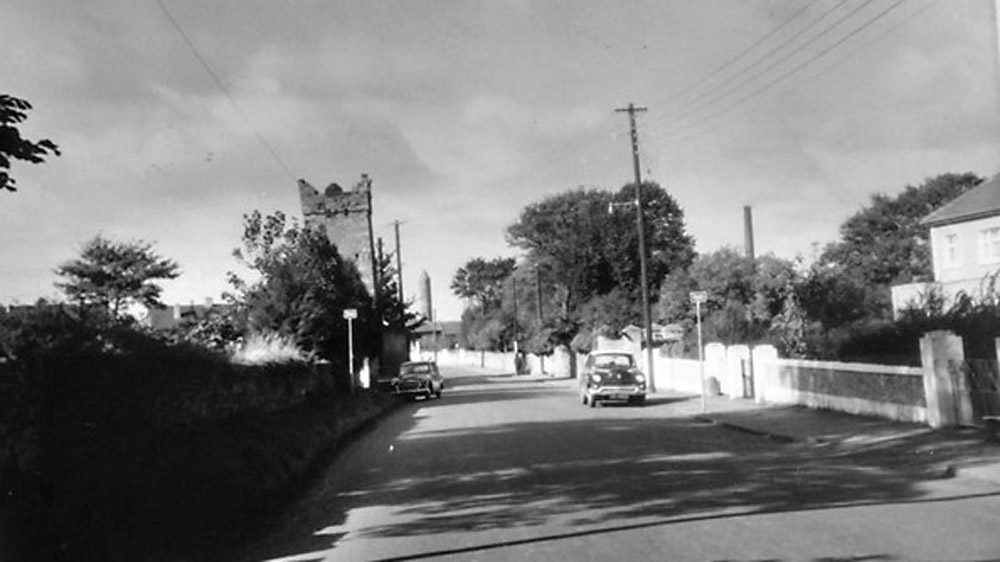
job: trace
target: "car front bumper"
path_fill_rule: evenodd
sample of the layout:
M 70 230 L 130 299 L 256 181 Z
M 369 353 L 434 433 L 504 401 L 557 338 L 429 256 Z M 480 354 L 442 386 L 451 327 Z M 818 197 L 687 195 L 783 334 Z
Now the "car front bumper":
M 628 400 L 637 397 L 644 397 L 646 394 L 646 388 L 634 385 L 632 386 L 610 386 L 588 387 L 587 392 L 591 399 L 604 400 Z
M 431 385 L 397 384 L 392 387 L 393 394 L 400 395 L 418 395 L 430 396 L 433 391 Z

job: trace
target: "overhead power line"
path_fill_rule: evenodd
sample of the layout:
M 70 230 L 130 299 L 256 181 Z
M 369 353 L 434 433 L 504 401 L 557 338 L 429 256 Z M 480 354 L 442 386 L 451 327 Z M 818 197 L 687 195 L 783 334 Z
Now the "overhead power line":
M 889 37 L 900 28 L 925 12 L 941 0 L 931 0 L 920 8 L 882 31 L 882 33 L 855 47 L 838 60 L 807 77 L 805 81 L 811 81 L 843 63 L 859 52 Z M 694 123 L 676 131 L 671 131 L 671 135 L 663 135 L 668 136 L 678 135 L 676 143 L 679 143 L 687 139 L 698 136 L 717 129 L 724 125 L 725 121 L 716 121 L 714 126 L 698 130 L 699 123 Z M 711 121 L 711 118 L 702 120 L 702 122 Z M 749 98 L 743 102 L 750 102 Z
M 700 86 L 714 78 L 726 69 L 743 59 L 765 42 L 787 26 L 819 0 L 815 0 L 805 4 L 798 10 L 769 32 L 760 37 L 747 47 L 740 51 L 737 55 L 730 58 L 707 74 L 703 76 L 695 82 L 674 95 L 676 101 L 682 100 L 690 93 L 698 90 Z
M 837 41 L 783 74 L 774 79 L 744 98 L 726 106 L 719 110 L 679 130 L 680 133 L 709 119 L 740 105 L 761 94 L 828 54 L 853 37 L 904 3 L 907 0 L 897 0 L 897 1 Z
M 699 100 L 694 109 L 687 114 L 669 120 L 670 123 L 676 123 L 695 116 L 699 112 L 725 99 L 738 92 L 743 87 L 753 83 L 787 61 L 799 54 L 837 28 L 864 8 L 871 4 L 873 0 L 866 0 L 815 35 L 814 35 L 773 61 L 761 70 L 742 80 L 738 83 L 719 92 L 715 95 Z M 734 77 L 734 79 L 745 75 L 765 59 L 761 59 Z M 778 50 L 774 49 L 767 54 L 777 54 Z M 790 42 L 784 42 L 779 48 L 790 44 Z M 847 0 L 842 0 L 836 7 L 841 5 Z M 793 39 L 797 38 L 802 34 L 797 34 Z M 832 12 L 826 12 L 824 16 Z
M 162 0 L 154 0 L 176 31 L 193 53 L 195 57 L 213 80 L 217 87 L 225 96 L 238 114 L 255 136 L 258 141 L 284 171 L 293 182 L 298 179 L 260 132 L 249 118 L 240 105 L 231 94 L 228 89 L 213 68 L 165 5 Z
M 727 113 L 747 103 L 798 73 L 820 59 L 828 55 L 845 43 L 903 4 L 907 0 L 898 0 L 881 11 L 869 18 L 834 42 L 826 47 L 812 54 L 809 58 L 795 66 L 746 95 L 707 113 L 685 125 L 673 128 L 666 132 L 658 135 L 650 135 L 650 138 L 659 138 L 682 135 L 696 128 L 700 125 Z M 696 118 L 699 112 L 695 112 L 684 119 Z M 837 22 L 840 23 L 858 10 L 855 10 Z M 726 95 L 714 100 L 715 104 L 722 101 Z M 712 107 L 708 105 L 699 111 L 703 112 Z M 791 57 L 783 57 L 783 62 Z M 740 86 L 748 85 L 749 81 Z M 773 69 L 773 64 L 768 70 Z

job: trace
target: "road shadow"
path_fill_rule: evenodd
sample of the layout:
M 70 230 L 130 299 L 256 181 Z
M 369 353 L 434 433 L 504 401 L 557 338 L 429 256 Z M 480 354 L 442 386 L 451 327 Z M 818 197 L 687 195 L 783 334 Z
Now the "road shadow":
M 735 438 L 730 430 L 691 418 L 644 415 L 639 408 L 635 418 L 588 416 L 554 422 L 522 422 L 422 432 L 417 439 L 407 439 L 419 407 L 390 420 L 387 435 L 398 443 L 399 453 L 372 467 L 372 479 L 351 484 L 349 494 L 330 487 L 329 496 L 311 499 L 307 509 L 297 515 L 292 534 L 239 560 L 275 558 L 328 551 L 343 537 L 342 533 L 317 534 L 318 529 L 341 529 L 350 513 L 392 505 L 395 516 L 350 529 L 355 537 L 391 539 L 422 537 L 443 533 L 488 531 L 540 527 L 557 520 L 585 535 L 737 513 L 741 516 L 868 505 L 928 501 L 918 484 L 929 477 L 926 469 L 941 458 L 923 454 L 918 436 L 883 444 L 878 454 L 852 456 L 839 446 L 776 442 L 747 435 Z M 440 405 L 538 398 L 542 388 L 527 392 L 502 388 L 457 393 L 440 401 Z M 697 398 L 657 396 L 650 405 L 663 407 Z M 910 470 L 895 470 L 897 459 L 905 457 Z M 890 560 L 882 554 L 863 559 Z M 549 390 L 567 396 L 566 388 Z

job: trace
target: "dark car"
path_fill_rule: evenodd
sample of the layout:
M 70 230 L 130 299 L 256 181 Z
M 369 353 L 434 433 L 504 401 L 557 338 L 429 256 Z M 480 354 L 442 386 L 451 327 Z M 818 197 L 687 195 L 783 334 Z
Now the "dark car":
M 580 393 L 582 403 L 594 407 L 600 402 L 615 401 L 638 405 L 644 404 L 646 396 L 646 378 L 638 369 L 633 355 L 625 351 L 594 351 L 587 357 L 580 379 Z
M 401 364 L 399 375 L 391 380 L 392 392 L 397 395 L 414 397 L 421 396 L 428 398 L 432 396 L 440 398 L 444 387 L 444 379 L 441 375 L 435 362 L 431 361 L 414 361 Z

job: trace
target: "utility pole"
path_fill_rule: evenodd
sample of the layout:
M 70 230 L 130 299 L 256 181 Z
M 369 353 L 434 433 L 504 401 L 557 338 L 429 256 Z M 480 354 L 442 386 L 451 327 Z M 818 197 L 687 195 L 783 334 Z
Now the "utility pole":
M 397 278 L 398 300 L 401 318 L 405 307 L 404 301 L 403 280 L 403 275 L 401 255 L 400 234 L 400 220 L 394 221 L 397 270 Z
M 644 227 L 644 211 L 641 185 L 642 187 L 638 147 L 638 139 L 635 116 L 636 112 L 646 112 L 646 107 L 636 107 L 631 102 L 627 108 L 619 108 L 614 111 L 628 113 L 630 125 L 633 162 L 635 181 L 635 203 L 637 216 L 636 221 L 638 231 L 640 262 L 640 281 L 642 298 L 647 356 L 648 386 L 650 392 L 656 392 L 654 368 L 653 341 L 650 303 L 647 268 L 647 254 Z
M 519 333 L 518 317 L 517 286 L 515 273 L 513 271 L 511 274 L 512 287 L 513 303 L 513 344 L 515 356 L 516 357 L 519 351 L 519 343 L 518 339 Z
M 536 300 L 537 316 L 540 330 L 544 320 L 542 304 L 542 288 L 539 269 L 536 263 L 535 268 Z
M 538 326 L 538 330 L 541 331 L 544 323 L 544 318 L 542 304 L 542 289 L 539 268 L 536 262 L 534 267 L 535 273 L 536 295 L 536 302 Z M 541 373 L 545 373 L 544 360 L 544 355 L 538 353 L 539 365 L 539 369 Z

